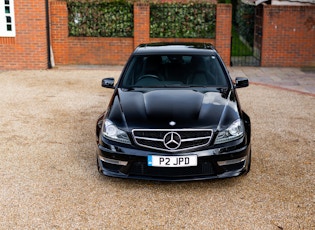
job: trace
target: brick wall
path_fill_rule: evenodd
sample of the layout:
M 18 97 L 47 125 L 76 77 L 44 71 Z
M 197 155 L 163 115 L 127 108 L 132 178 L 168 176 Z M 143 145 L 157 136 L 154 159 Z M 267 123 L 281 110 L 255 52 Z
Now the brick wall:
M 24 0 L 15 0 L 15 16 L 16 36 L 12 38 L 0 37 L 0 70 L 21 69 L 45 69 L 48 67 L 47 40 L 46 22 L 45 1 L 31 0 L 26 1 Z
M 150 29 L 150 7 L 148 3 L 135 3 L 134 6 L 134 47 L 135 47 L 142 43 L 146 43 L 150 42 L 150 33 L 149 35 Z
M 50 4 L 51 30 L 51 34 L 53 50 L 54 60 L 57 65 L 80 64 L 92 64 L 97 65 L 104 64 L 111 65 L 124 64 L 132 51 L 134 46 L 133 42 L 133 38 L 110 38 L 88 37 L 68 37 L 68 15 L 66 2 L 58 1 L 52 1 Z
M 134 4 L 134 38 L 99 38 L 77 37 L 68 37 L 68 19 L 66 3 L 61 1 L 51 1 L 50 7 L 51 15 L 51 34 L 54 57 L 57 65 L 77 64 L 120 65 L 125 63 L 129 56 L 136 46 L 142 43 L 153 42 L 168 41 L 209 42 L 215 45 L 218 42 L 217 48 L 226 64 L 230 64 L 230 46 L 232 9 L 231 5 L 223 4 L 217 4 L 217 32 L 216 39 L 164 39 L 150 38 L 150 9 L 149 4 L 141 2 Z
M 217 10 L 216 29 L 216 37 L 215 46 L 225 63 L 226 65 L 230 65 L 231 47 L 231 42 L 232 20 L 232 5 L 228 4 L 218 4 Z
M 315 6 L 283 6 L 265 5 L 263 9 L 262 43 L 261 58 L 261 66 L 290 66 L 294 67 L 315 66 Z
M 215 45 L 226 64 L 230 63 L 231 12 L 233 8 L 228 4 L 217 4 L 217 12 L 216 39 L 154 39 L 149 37 L 149 6 L 145 3 L 141 2 L 135 5 L 134 11 L 135 15 L 134 21 L 135 25 L 134 38 L 94 38 L 68 37 L 68 15 L 65 1 L 50 0 L 50 12 L 51 38 L 56 64 L 124 64 L 130 54 L 137 45 L 144 42 L 175 41 L 209 42 Z M 264 5 L 261 20 L 262 35 L 260 43 L 254 46 L 261 48 L 261 66 L 291 66 L 295 67 L 308 66 L 315 66 L 315 6 L 284 6 Z M 16 36 L 12 38 L 0 37 L 0 70 L 21 69 L 48 69 L 48 61 L 45 1 L 30 0 L 26 1 L 15 0 L 15 16 Z M 216 0 L 211 1 L 216 4 Z

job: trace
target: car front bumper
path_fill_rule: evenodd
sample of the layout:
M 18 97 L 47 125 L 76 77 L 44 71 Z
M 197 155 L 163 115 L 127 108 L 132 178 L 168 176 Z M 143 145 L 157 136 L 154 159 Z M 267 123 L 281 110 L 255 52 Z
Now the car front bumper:
M 173 154 L 147 151 L 125 147 L 118 147 L 110 144 L 98 145 L 97 152 L 97 162 L 99 170 L 102 174 L 113 177 L 128 178 L 152 180 L 165 181 L 182 181 L 199 180 L 221 178 L 234 177 L 246 173 L 249 169 L 251 154 L 250 144 L 245 144 L 244 141 L 233 146 L 217 148 L 186 153 L 179 153 Z M 182 156 L 197 155 L 197 166 L 185 167 L 156 167 L 148 166 L 148 155 L 157 155 Z

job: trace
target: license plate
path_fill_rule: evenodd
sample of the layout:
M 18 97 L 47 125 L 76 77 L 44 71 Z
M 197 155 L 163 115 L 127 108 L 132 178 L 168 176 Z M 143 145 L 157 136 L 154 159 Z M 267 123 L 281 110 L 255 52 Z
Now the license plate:
M 163 156 L 149 155 L 148 158 L 148 166 L 159 167 L 184 167 L 197 166 L 197 155 L 183 156 Z

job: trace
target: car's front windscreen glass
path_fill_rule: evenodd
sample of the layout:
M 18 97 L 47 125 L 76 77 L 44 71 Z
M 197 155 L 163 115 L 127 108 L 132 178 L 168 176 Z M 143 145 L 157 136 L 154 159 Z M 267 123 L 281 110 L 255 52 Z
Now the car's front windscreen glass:
M 149 87 L 228 87 L 227 76 L 226 76 L 218 59 L 215 55 L 154 55 L 142 56 L 135 56 L 131 59 L 129 64 L 122 79 L 121 87 L 126 88 Z

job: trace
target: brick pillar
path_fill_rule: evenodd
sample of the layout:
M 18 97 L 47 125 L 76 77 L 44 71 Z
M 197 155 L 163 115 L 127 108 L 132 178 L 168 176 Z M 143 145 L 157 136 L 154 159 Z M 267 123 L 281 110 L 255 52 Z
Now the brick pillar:
M 231 41 L 232 19 L 232 5 L 230 4 L 219 4 L 217 5 L 216 22 L 216 39 L 215 46 L 223 60 L 227 66 L 230 66 L 231 46 Z
M 138 45 L 142 43 L 146 43 L 150 42 L 150 5 L 147 3 L 136 2 L 135 4 L 134 2 L 134 48 L 138 46 Z
M 53 1 L 51 2 L 50 3 L 50 10 L 51 32 L 51 41 L 55 63 L 58 64 L 69 64 L 69 59 L 68 36 L 68 16 L 67 3 L 62 1 Z

